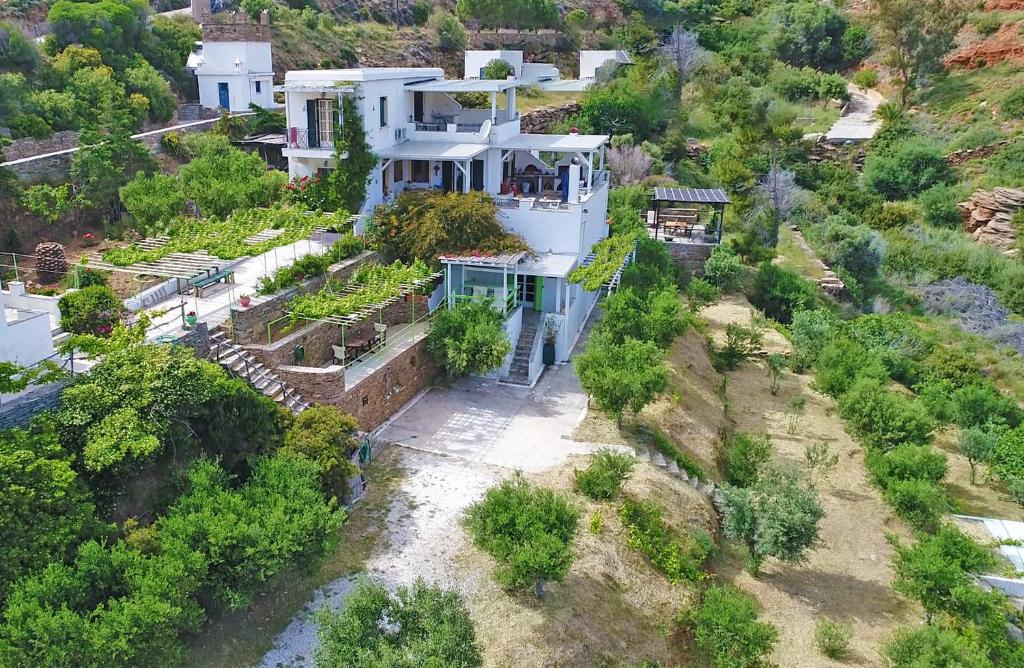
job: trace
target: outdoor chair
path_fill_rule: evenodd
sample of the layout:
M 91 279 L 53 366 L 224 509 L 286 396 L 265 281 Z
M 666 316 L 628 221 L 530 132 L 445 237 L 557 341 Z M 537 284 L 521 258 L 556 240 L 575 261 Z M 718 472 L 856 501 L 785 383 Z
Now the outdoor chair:
M 388 328 L 388 324 L 378 323 L 374 323 L 374 328 L 378 335 L 380 342 L 380 346 L 386 345 L 386 333 Z
M 341 346 L 332 344 L 333 357 L 333 361 L 341 366 L 345 366 L 346 357 L 346 353 L 345 349 Z

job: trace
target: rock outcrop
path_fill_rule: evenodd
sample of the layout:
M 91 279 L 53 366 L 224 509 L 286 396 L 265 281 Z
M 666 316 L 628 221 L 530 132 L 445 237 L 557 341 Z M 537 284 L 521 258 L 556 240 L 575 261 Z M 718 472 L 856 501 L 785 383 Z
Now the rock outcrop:
M 1024 190 L 1005 188 L 997 188 L 991 191 L 976 191 L 968 201 L 959 203 L 958 206 L 963 214 L 965 229 L 979 242 L 994 246 L 1011 256 L 1017 256 L 1017 234 L 1013 221 L 1014 215 L 1024 207 Z

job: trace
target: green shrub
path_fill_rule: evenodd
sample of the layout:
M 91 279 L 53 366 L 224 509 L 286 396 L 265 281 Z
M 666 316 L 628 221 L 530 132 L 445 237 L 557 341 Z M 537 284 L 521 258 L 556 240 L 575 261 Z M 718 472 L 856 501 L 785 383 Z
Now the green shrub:
M 770 262 L 763 262 L 755 276 L 751 298 L 751 302 L 767 316 L 784 324 L 791 324 L 793 315 L 797 311 L 814 308 L 820 304 L 821 300 L 817 286 L 797 273 Z
M 577 531 L 579 512 L 566 497 L 551 490 L 532 487 L 518 471 L 513 477 L 488 490 L 483 499 L 468 508 L 466 514 L 466 525 L 476 545 L 495 558 L 498 563 L 494 576 L 503 587 L 522 589 L 532 587 L 538 597 L 543 597 L 543 584 L 548 581 L 561 581 L 568 572 L 573 560 L 572 545 Z
M 92 285 L 75 291 L 67 293 L 59 300 L 58 304 L 61 315 L 61 326 L 65 331 L 75 334 L 92 334 L 100 336 L 108 336 L 112 333 L 114 326 L 120 322 L 120 314 L 123 307 L 116 294 L 106 285 Z
M 316 615 L 320 644 L 315 655 L 315 665 L 319 668 L 331 668 L 344 665 L 353 668 L 367 668 L 384 665 L 476 667 L 482 665 L 481 651 L 472 620 L 461 595 L 435 586 L 429 586 L 420 578 L 410 587 L 400 586 L 393 595 L 383 584 L 366 579 L 358 582 L 353 591 L 346 596 L 343 608 L 339 612 L 326 608 Z
M 945 185 L 936 185 L 923 192 L 918 196 L 917 201 L 923 215 L 924 222 L 934 227 L 958 228 L 962 223 L 962 215 L 957 206 L 957 197 L 951 188 Z
M 483 69 L 481 73 L 481 78 L 492 80 L 504 80 L 516 74 L 514 69 L 507 61 L 497 58 L 488 62 Z
M 989 382 L 977 382 L 955 390 L 951 398 L 952 420 L 959 426 L 963 428 L 979 427 L 988 424 L 1016 426 L 1021 422 L 1021 410 L 1014 400 L 1004 395 Z
M 704 266 L 704 278 L 725 292 L 731 292 L 739 289 L 743 268 L 742 260 L 726 246 L 720 245 L 713 249 Z
M 617 498 L 625 481 L 629 476 L 635 464 L 635 457 L 608 448 L 604 448 L 597 451 L 591 458 L 590 466 L 583 470 L 574 470 L 574 484 L 576 491 L 594 500 L 601 501 L 608 501 Z
M 921 216 L 921 212 L 915 203 L 908 201 L 888 201 L 883 203 L 873 216 L 868 218 L 869 225 L 877 229 L 882 230 L 906 228 L 918 222 Z
M 849 645 L 853 632 L 850 625 L 825 619 L 817 623 L 815 629 L 815 643 L 822 655 L 833 660 L 840 661 L 846 657 L 849 651 Z
M 929 446 L 900 445 L 888 451 L 873 450 L 868 452 L 865 461 L 874 481 L 880 488 L 885 489 L 893 482 L 898 481 L 916 480 L 939 484 L 945 477 L 948 470 L 948 463 L 945 455 L 935 451 Z
M 643 298 L 630 288 L 624 288 L 616 291 L 605 298 L 602 303 L 603 316 L 598 325 L 598 329 L 616 344 L 621 345 L 627 338 L 652 342 L 663 348 L 667 348 L 675 338 L 685 331 L 686 321 L 675 286 L 667 286 L 650 292 Z
M 1003 432 L 999 437 L 997 442 L 990 455 L 989 459 L 991 471 L 1005 481 L 1017 479 L 1024 479 L 1024 427 L 1017 428 Z
M 971 22 L 979 34 L 986 36 L 991 35 L 998 31 L 1003 24 L 1003 16 L 997 12 L 981 12 L 972 17 Z
M 574 364 L 582 387 L 595 401 L 598 407 L 607 414 L 615 417 L 620 427 L 624 411 L 628 408 L 637 414 L 664 391 L 668 383 L 668 371 L 664 361 L 664 353 L 655 342 L 642 341 L 628 337 L 618 345 L 607 335 L 599 331 L 592 335 L 585 350 L 574 358 Z
M 456 16 L 446 11 L 437 10 L 431 13 L 427 21 L 427 28 L 432 36 L 434 45 L 444 51 L 457 51 L 465 48 L 467 38 L 465 28 Z
M 900 629 L 885 646 L 884 650 L 888 665 L 892 668 L 917 668 L 925 666 L 967 668 L 989 668 L 992 664 L 984 651 L 968 640 L 952 631 L 935 625 L 927 625 L 918 627 Z
M 790 328 L 792 345 L 794 349 L 793 364 L 795 369 L 814 365 L 821 351 L 829 342 L 834 340 L 834 336 L 841 323 L 831 311 L 824 309 L 799 310 L 794 314 L 792 323 Z
M 941 150 L 928 140 L 921 138 L 909 138 L 892 146 L 887 151 L 872 153 L 866 160 L 863 174 L 864 180 L 870 189 L 890 200 L 904 200 L 912 198 L 935 185 L 953 182 L 954 176 L 952 170 L 946 161 Z
M 450 375 L 457 376 L 473 373 L 485 373 L 501 366 L 512 347 L 505 329 L 503 316 L 488 303 L 462 302 L 453 307 L 442 311 L 431 323 L 427 340 L 428 350 L 446 369 Z
M 284 450 L 301 454 L 317 464 L 321 474 L 321 482 L 324 492 L 330 496 L 347 501 L 350 495 L 349 479 L 358 473 L 358 466 L 351 462 L 351 457 L 360 446 L 356 434 L 359 422 L 353 417 L 343 413 L 335 406 L 323 405 L 314 405 L 297 415 L 284 437 Z
M 920 404 L 899 393 L 887 389 L 884 384 L 875 378 L 863 377 L 855 382 L 839 400 L 839 414 L 849 422 L 855 434 L 869 447 L 888 450 L 900 445 L 924 445 L 929 443 L 934 424 Z
M 877 70 L 873 69 L 861 69 L 854 74 L 852 80 L 854 84 L 862 88 L 870 89 L 878 85 L 879 78 Z
M 702 594 L 698 603 L 681 615 L 678 621 L 692 632 L 695 645 L 706 654 L 716 668 L 768 668 L 773 665 L 768 658 L 778 638 L 778 631 L 772 624 L 758 621 L 757 609 L 753 599 L 731 585 L 711 585 Z
M 1003 99 L 1001 109 L 1003 116 L 1008 119 L 1024 119 L 1024 86 L 1019 86 L 1007 94 Z
M 845 337 L 841 337 L 826 343 L 819 353 L 815 364 L 816 374 L 814 383 L 817 389 L 837 399 L 843 395 L 860 379 L 865 378 L 880 382 L 889 376 L 879 357 L 870 353 L 861 343 Z
M 728 323 L 726 329 L 726 344 L 720 349 L 711 349 L 711 356 L 712 363 L 715 369 L 720 372 L 733 370 L 757 351 L 762 341 L 762 332 L 754 327 L 747 327 L 734 323 Z
M 883 493 L 884 499 L 900 517 L 904 519 L 916 529 L 930 532 L 935 531 L 948 507 L 948 501 L 944 490 L 936 484 L 925 480 L 896 480 L 890 482 Z
M 743 487 L 749 486 L 755 483 L 763 466 L 768 462 L 771 456 L 772 446 L 768 434 L 756 435 L 736 431 L 724 444 L 720 452 L 720 460 L 725 480 L 731 484 Z
M 708 535 L 698 527 L 686 542 L 662 520 L 663 508 L 652 502 L 627 499 L 620 509 L 620 517 L 627 531 L 627 541 L 630 547 L 639 551 L 649 558 L 654 566 L 666 575 L 670 582 L 694 581 L 703 578 L 702 566 L 714 549 L 714 543 Z
M 721 296 L 719 288 L 703 278 L 694 278 L 687 283 L 683 295 L 686 300 L 688 308 L 695 313 L 717 302 Z

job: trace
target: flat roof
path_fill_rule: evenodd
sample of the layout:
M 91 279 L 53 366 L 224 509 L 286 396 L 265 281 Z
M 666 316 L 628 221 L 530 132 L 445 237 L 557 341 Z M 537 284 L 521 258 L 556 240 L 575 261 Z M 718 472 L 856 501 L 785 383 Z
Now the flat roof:
M 563 135 L 541 134 L 521 134 L 511 137 L 497 146 L 503 149 L 516 150 L 533 150 L 557 152 L 586 152 L 598 150 L 610 140 L 608 135 L 593 135 L 575 134 Z
M 473 158 L 484 152 L 490 147 L 486 144 L 434 142 L 418 141 L 413 140 L 400 143 L 381 150 L 377 153 L 381 158 L 424 160 L 465 160 Z
M 488 268 L 510 268 L 516 265 L 528 255 L 525 251 L 500 254 L 491 254 L 470 251 L 462 254 L 441 255 L 437 258 L 441 263 Z
M 654 199 L 658 201 L 705 204 L 727 204 L 731 201 L 722 189 L 703 189 L 660 187 L 655 187 L 654 192 Z
M 982 525 L 993 538 L 1004 543 L 998 546 L 999 553 L 1011 563 L 1016 571 L 1024 571 L 1024 548 L 1020 544 L 1024 539 L 1024 523 L 1019 521 L 963 515 L 954 515 L 955 518 L 969 523 Z
M 519 266 L 519 272 L 539 276 L 561 278 L 567 276 L 577 263 L 577 256 L 573 254 L 565 254 L 545 253 L 526 258 Z
M 477 92 L 497 93 L 520 86 L 523 82 L 513 79 L 492 80 L 488 79 L 455 79 L 451 80 L 441 79 L 429 81 L 415 82 L 406 84 L 405 89 L 417 92 L 452 92 L 456 93 Z
M 541 89 L 550 92 L 580 92 L 586 90 L 587 87 L 595 83 L 595 79 L 557 79 L 537 82 Z
M 444 75 L 443 69 L 431 67 L 405 68 L 391 67 L 370 67 L 368 68 L 356 68 L 288 71 L 285 76 L 285 85 L 279 88 L 286 90 L 301 90 L 301 87 L 316 88 L 336 88 L 338 83 L 352 83 L 382 80 L 405 79 L 435 79 Z

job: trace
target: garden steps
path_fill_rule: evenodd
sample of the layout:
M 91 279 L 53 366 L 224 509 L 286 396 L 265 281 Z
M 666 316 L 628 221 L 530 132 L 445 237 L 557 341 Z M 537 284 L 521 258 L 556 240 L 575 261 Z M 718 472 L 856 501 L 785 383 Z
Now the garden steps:
M 210 335 L 211 351 L 211 360 L 217 362 L 232 375 L 246 381 L 258 391 L 297 415 L 308 407 L 299 394 L 279 377 L 259 362 L 247 351 L 230 340 L 223 331 L 215 331 Z
M 530 385 L 529 373 L 530 359 L 540 322 L 540 313 L 533 311 L 524 310 L 523 315 L 522 325 L 508 374 L 504 380 L 510 383 L 524 385 Z
M 677 462 L 673 459 L 667 458 L 652 446 L 644 448 L 636 448 L 635 452 L 638 458 L 649 462 L 653 465 L 662 469 L 685 484 L 707 496 L 716 506 L 720 506 L 722 502 L 722 496 L 716 484 L 712 482 L 703 483 L 696 477 L 691 477 L 684 469 L 680 468 Z

